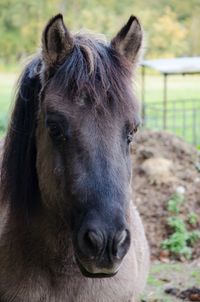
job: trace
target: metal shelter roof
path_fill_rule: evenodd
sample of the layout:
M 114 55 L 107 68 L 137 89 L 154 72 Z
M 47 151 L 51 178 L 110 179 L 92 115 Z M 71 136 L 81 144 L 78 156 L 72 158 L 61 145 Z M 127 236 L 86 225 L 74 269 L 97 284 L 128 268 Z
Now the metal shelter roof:
M 145 60 L 140 64 L 143 66 L 152 68 L 158 71 L 163 74 L 185 74 L 200 73 L 200 57 L 181 57 L 183 58 L 163 59 L 149 60 Z

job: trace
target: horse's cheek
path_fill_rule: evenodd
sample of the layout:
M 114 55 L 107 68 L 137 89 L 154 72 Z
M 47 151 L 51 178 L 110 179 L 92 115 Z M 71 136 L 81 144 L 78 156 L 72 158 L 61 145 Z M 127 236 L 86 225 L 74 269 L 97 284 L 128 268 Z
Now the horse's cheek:
M 43 194 L 42 199 L 46 204 L 48 206 L 52 206 L 54 204 L 58 197 L 60 191 L 59 188 L 58 180 L 56 176 L 55 158 L 54 158 L 53 154 L 52 145 L 49 137 L 47 131 L 43 130 L 39 127 L 37 131 L 36 138 L 36 140 L 41 143 L 36 144 L 38 145 L 37 156 L 37 160 L 36 165 L 38 173 L 38 179 L 40 190 Z

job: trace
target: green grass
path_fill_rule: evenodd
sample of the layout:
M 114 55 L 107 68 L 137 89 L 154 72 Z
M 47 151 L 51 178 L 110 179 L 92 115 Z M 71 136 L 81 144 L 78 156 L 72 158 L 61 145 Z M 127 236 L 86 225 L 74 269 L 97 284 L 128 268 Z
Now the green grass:
M 191 272 L 191 275 L 190 273 L 191 278 L 193 278 L 197 284 L 200 284 L 200 270 L 196 271 Z
M 166 130 L 173 132 L 179 136 L 183 137 L 187 141 L 196 145 L 200 145 L 200 134 L 199 130 L 200 124 L 200 75 L 189 75 L 185 76 L 179 75 L 177 76 L 168 76 L 167 87 L 167 113 Z M 145 93 L 146 113 L 145 124 L 147 128 L 158 130 L 162 129 L 164 125 L 163 100 L 163 76 L 149 75 L 146 76 L 145 87 Z M 139 84 L 137 87 L 138 96 L 142 96 L 141 89 L 141 78 L 139 77 Z
M 167 95 L 168 100 L 189 99 L 196 98 L 200 98 L 200 75 L 188 75 L 184 76 L 180 75 L 168 76 L 167 86 L 168 90 Z M 163 76 L 158 75 L 154 75 L 148 74 L 145 80 L 145 93 L 147 102 L 155 102 L 163 100 Z M 140 98 L 141 96 L 141 78 L 138 74 L 138 78 L 137 91 Z
M 169 76 L 168 81 L 168 109 L 171 110 L 168 114 L 167 127 L 168 130 L 174 132 L 178 135 L 184 137 L 189 142 L 193 142 L 197 145 L 200 145 L 200 134 L 199 129 L 200 125 L 200 76 L 197 75 L 193 76 L 183 76 Z M 2 71 L 0 74 L 0 133 L 5 130 L 8 112 L 9 110 L 13 94 L 13 88 L 17 78 L 17 73 L 10 73 Z M 145 82 L 145 96 L 147 104 L 159 102 L 162 102 L 163 98 L 163 76 L 152 74 L 147 74 Z M 152 108 L 147 109 L 147 127 L 157 130 L 163 129 L 163 118 L 162 107 L 159 105 L 156 110 Z M 141 98 L 141 78 L 139 72 L 136 79 L 136 92 L 140 100 Z M 185 103 L 185 112 L 182 111 L 183 103 L 177 103 L 173 100 L 183 100 L 185 99 L 194 99 L 199 100 L 194 103 L 191 102 Z M 175 116 L 173 108 L 175 104 L 178 110 Z M 193 131 L 196 131 L 196 141 L 193 140 Z M 195 110 L 191 111 L 190 109 L 195 106 L 196 106 Z M 194 127 L 194 122 L 196 118 L 196 126 Z M 16 72 L 17 68 L 14 69 Z
M 182 263 L 178 262 L 174 263 L 162 263 L 156 262 L 151 264 L 151 267 L 147 283 L 146 289 L 142 297 L 144 301 L 151 302 L 155 301 L 158 302 L 181 302 L 182 300 L 173 296 L 165 294 L 165 289 L 170 288 L 176 288 L 181 290 L 185 290 L 189 287 L 193 287 L 194 286 L 199 287 L 200 281 L 200 268 L 194 263 Z

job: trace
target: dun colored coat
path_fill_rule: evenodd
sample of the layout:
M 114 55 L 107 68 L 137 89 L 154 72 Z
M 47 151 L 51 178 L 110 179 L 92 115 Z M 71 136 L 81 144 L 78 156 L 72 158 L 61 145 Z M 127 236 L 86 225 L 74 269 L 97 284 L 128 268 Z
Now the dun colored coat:
M 131 198 L 130 182 L 131 178 L 131 164 L 130 145 L 139 122 L 137 101 L 134 95 L 131 78 L 134 69 L 137 63 L 142 41 L 142 29 L 136 17 L 131 17 L 127 23 L 110 43 L 88 34 L 80 34 L 72 35 L 65 26 L 61 15 L 57 15 L 49 21 L 43 32 L 41 53 L 33 58 L 24 71 L 19 82 L 15 104 L 3 149 L 1 169 L 0 198 L 1 205 L 0 228 L 0 302 L 136 302 L 144 287 L 148 271 L 149 253 L 142 222 Z

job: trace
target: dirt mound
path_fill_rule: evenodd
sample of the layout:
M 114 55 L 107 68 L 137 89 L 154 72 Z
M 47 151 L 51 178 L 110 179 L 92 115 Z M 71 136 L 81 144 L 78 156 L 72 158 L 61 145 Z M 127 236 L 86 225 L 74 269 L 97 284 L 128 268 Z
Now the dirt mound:
M 180 289 L 174 288 L 170 288 L 165 290 L 166 293 L 177 297 L 183 300 L 192 301 L 200 301 L 200 289 L 195 287 L 192 287 L 182 291 L 178 290 Z
M 171 196 L 179 189 L 183 190 L 185 195 L 185 201 L 181 208 L 181 215 L 187 220 L 188 214 L 192 212 L 196 213 L 200 217 L 200 174 L 199 167 L 200 157 L 198 152 L 194 147 L 172 134 L 165 132 L 142 131 L 136 136 L 135 143 L 132 148 L 133 158 L 133 176 L 132 181 L 136 204 L 141 214 L 146 230 L 147 235 L 150 245 L 153 258 L 160 256 L 160 243 L 169 236 L 169 228 L 167 225 L 166 220 L 169 215 L 167 208 L 167 204 Z M 193 258 L 199 257 L 200 253 L 200 241 L 195 247 L 193 251 Z M 200 228 L 200 218 L 195 228 Z M 192 226 L 188 224 L 188 229 Z

